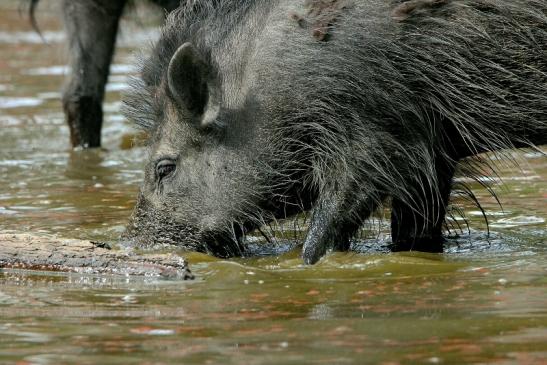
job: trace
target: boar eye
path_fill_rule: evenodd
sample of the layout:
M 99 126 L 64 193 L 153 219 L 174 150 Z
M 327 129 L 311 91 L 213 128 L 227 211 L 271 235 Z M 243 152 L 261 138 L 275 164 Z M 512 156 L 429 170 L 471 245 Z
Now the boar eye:
M 176 164 L 174 160 L 170 159 L 164 159 L 159 161 L 156 165 L 155 172 L 156 170 L 156 177 L 157 181 L 160 181 L 172 174 L 176 169 Z

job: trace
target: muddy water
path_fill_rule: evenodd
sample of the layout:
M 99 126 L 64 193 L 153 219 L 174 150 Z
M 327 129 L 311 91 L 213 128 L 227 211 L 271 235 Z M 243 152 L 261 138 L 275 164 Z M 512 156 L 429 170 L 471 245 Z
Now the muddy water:
M 167 281 L 107 276 L 60 275 L 0 270 L 0 363 L 41 364 L 81 363 L 288 364 L 463 364 L 545 364 L 547 360 L 547 225 L 547 158 L 531 151 L 508 152 L 506 159 L 489 158 L 499 166 L 504 185 L 485 177 L 482 182 L 495 190 L 503 204 L 503 210 L 479 183 L 468 182 L 482 203 L 490 225 L 489 237 L 482 213 L 467 200 L 453 196 L 465 218 L 456 212 L 446 255 L 409 253 L 389 254 L 382 252 L 386 230 L 385 220 L 371 223 L 355 247 L 363 253 L 331 254 L 315 267 L 302 267 L 297 250 L 287 250 L 292 242 L 281 242 L 281 255 L 223 261 L 197 254 L 187 256 L 198 279 L 193 282 Z M 127 76 L 132 73 L 132 50 L 155 37 L 154 29 L 144 21 L 126 21 L 108 88 L 105 106 L 104 150 L 96 151 L 70 151 L 58 94 L 66 72 L 63 45 L 65 41 L 52 7 L 46 6 L 39 18 L 48 46 L 19 18 L 16 1 L 1 1 L 0 18 L 0 231 L 41 233 L 71 238 L 116 239 L 129 215 L 142 174 L 143 148 L 128 148 L 133 130 L 119 114 L 120 94 L 126 87 Z

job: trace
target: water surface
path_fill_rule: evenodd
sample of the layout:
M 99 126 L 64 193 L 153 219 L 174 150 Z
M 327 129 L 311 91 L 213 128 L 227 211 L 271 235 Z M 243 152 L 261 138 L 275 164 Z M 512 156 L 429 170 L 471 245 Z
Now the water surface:
M 293 237 L 278 231 L 280 255 L 227 260 L 220 260 L 194 253 L 186 255 L 198 279 L 192 282 L 109 276 L 95 276 L 0 270 L 0 363 L 39 364 L 149 363 L 222 364 L 541 364 L 547 363 L 547 246 L 546 242 L 547 192 L 547 157 L 532 151 L 511 151 L 502 159 L 487 157 L 498 166 L 504 184 L 499 186 L 486 169 L 483 183 L 495 190 L 503 204 L 503 209 L 479 183 L 462 180 L 470 185 L 481 202 L 489 223 L 490 236 L 481 210 L 456 193 L 453 200 L 463 211 L 456 212 L 451 227 L 451 239 L 445 254 L 384 253 L 388 220 L 374 220 L 362 234 L 363 238 L 353 246 L 362 253 L 333 253 L 314 267 L 303 267 L 295 243 L 281 237 Z M 0 8 L 0 231 L 99 240 L 114 240 L 121 232 L 134 203 L 146 151 L 139 147 L 129 148 L 135 131 L 120 114 L 120 93 L 126 89 L 126 79 L 133 71 L 132 51 L 156 36 L 155 28 L 146 21 L 126 20 L 109 83 L 105 106 L 104 149 L 93 151 L 71 151 L 59 99 L 66 69 L 65 37 L 59 26 L 53 1 L 45 2 L 38 19 L 48 42 L 46 46 L 17 13 L 18 2 L 3 1 Z M 269 251 L 259 241 L 253 247 L 262 254 Z

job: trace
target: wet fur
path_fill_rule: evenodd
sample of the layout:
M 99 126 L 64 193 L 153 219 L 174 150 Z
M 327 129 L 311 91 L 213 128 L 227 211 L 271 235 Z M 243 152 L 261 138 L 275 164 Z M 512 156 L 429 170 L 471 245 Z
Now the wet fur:
M 293 38 L 287 38 L 285 60 L 264 56 L 264 63 L 275 70 L 277 83 L 270 83 L 273 106 L 282 111 L 264 127 L 268 135 L 262 167 L 264 178 L 254 189 L 241 187 L 251 196 L 243 202 L 233 201 L 239 213 L 227 218 L 225 232 L 232 232 L 232 242 L 239 242 L 233 226 L 239 226 L 240 233 L 298 211 L 312 209 L 311 235 L 326 239 L 338 249 L 347 249 L 347 243 L 368 216 L 388 199 L 394 202 L 394 224 L 408 235 L 401 248 L 413 249 L 420 239 L 431 240 L 430 250 L 442 249 L 438 229 L 445 215 L 456 165 L 460 159 L 483 152 L 518 147 L 533 147 L 547 142 L 547 3 L 543 0 L 414 0 L 410 1 L 375 1 L 390 18 L 356 17 L 337 13 L 336 20 L 328 22 L 328 38 L 317 38 L 312 32 L 312 42 L 291 44 Z M 276 10 L 277 1 L 256 0 L 206 1 L 196 2 L 170 15 L 161 38 L 143 67 L 143 76 L 127 99 L 126 114 L 151 135 L 150 145 L 155 145 L 154 133 L 161 125 L 167 98 L 162 88 L 168 63 L 176 49 L 188 39 L 193 42 L 208 62 L 215 66 L 211 50 L 227 38 L 256 7 L 262 7 L 265 19 Z M 293 14 L 287 14 L 297 33 L 303 22 Z M 459 172 L 475 178 L 477 171 L 471 164 Z M 242 247 L 227 242 L 225 252 L 239 253 Z M 324 251 L 311 252 L 309 262 L 314 262 Z M 263 205 L 264 198 L 275 203 L 275 208 Z M 319 53 L 316 42 L 326 43 Z

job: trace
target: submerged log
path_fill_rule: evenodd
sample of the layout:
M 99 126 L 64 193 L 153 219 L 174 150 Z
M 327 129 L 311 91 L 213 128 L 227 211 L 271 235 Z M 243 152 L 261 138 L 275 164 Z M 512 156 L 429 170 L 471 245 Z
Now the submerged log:
M 186 261 L 183 257 L 173 254 L 143 254 L 130 250 L 112 248 L 109 244 L 82 240 L 53 238 L 45 236 L 38 236 L 26 234 L 0 234 L 0 269 L 7 268 L 48 271 L 75 272 L 79 273 L 102 274 L 107 273 L 111 274 L 189 279 L 194 279 Z

